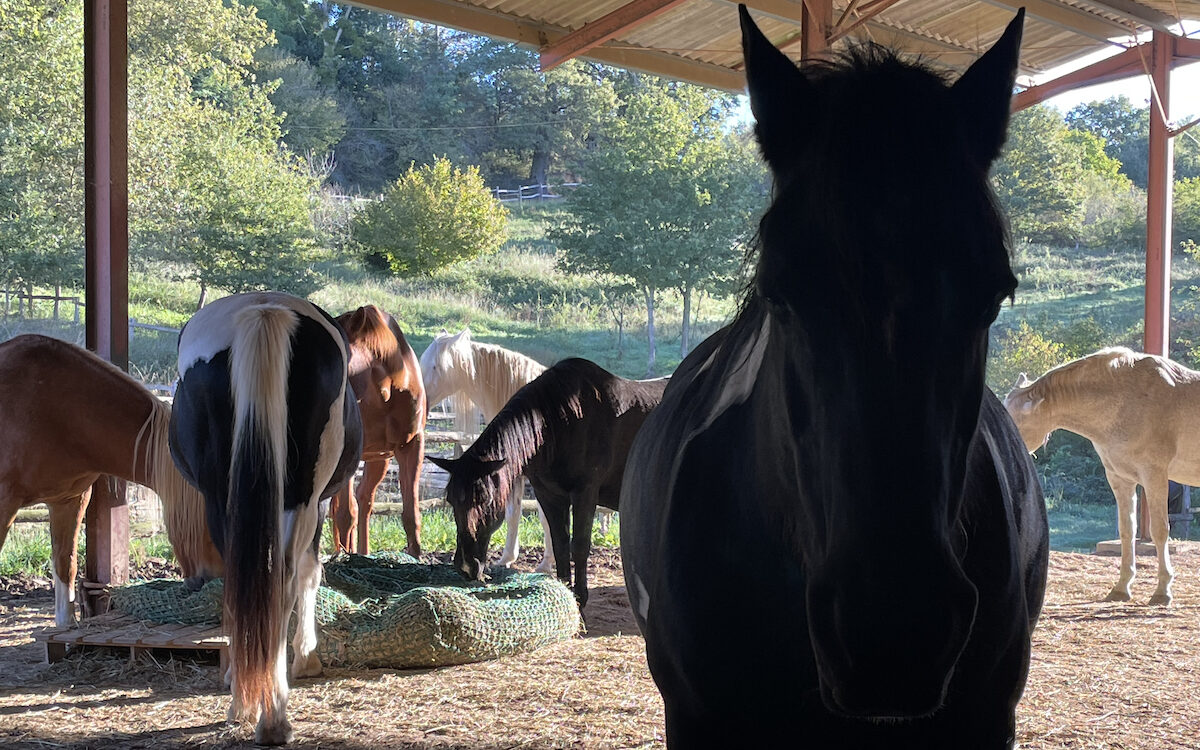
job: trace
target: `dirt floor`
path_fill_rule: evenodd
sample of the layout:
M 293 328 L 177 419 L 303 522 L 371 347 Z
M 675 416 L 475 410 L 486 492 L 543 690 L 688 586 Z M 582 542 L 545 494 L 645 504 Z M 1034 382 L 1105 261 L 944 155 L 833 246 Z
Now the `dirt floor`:
M 301 681 L 292 691 L 290 711 L 300 748 L 601 748 L 662 747 L 662 704 L 646 668 L 643 645 L 629 611 L 617 554 L 602 551 L 593 558 L 588 634 L 520 657 L 436 670 L 329 670 L 323 678 Z M 1046 607 L 1036 634 L 1030 680 L 1019 713 L 1020 746 L 1035 749 L 1194 750 L 1200 746 L 1200 543 L 1177 544 L 1175 603 L 1170 609 L 1147 607 L 1156 567 L 1152 558 L 1143 558 L 1132 604 L 1098 602 L 1116 579 L 1116 558 L 1053 553 Z M 126 652 L 96 651 L 77 654 L 55 665 L 44 665 L 42 648 L 32 640 L 33 630 L 53 624 L 48 582 L 0 581 L 0 748 L 161 748 L 246 746 L 250 731 L 223 722 L 229 702 L 214 666 L 197 662 L 143 657 L 131 663 Z M 532 568 L 536 552 L 528 551 L 521 567 Z

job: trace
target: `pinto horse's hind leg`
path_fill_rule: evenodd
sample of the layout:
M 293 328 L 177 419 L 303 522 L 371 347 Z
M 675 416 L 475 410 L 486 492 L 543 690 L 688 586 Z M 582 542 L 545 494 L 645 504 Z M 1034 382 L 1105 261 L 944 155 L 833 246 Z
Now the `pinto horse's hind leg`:
M 316 600 L 321 577 L 321 564 L 314 550 L 307 550 L 298 555 L 296 584 L 298 589 L 296 599 L 296 631 L 292 642 L 294 654 L 290 672 L 291 679 L 319 676 L 322 672 L 323 666 L 316 652 L 317 634 L 315 615 Z
M 1168 482 L 1165 476 L 1152 480 L 1148 480 L 1143 484 L 1150 518 L 1150 535 L 1156 547 L 1158 563 L 1157 588 L 1149 601 L 1150 605 L 1170 605 L 1173 599 L 1172 588 L 1174 573 L 1169 554 L 1169 524 L 1167 504 Z
M 52 570 L 55 593 L 55 621 L 57 626 L 64 627 L 72 624 L 76 621 L 74 609 L 77 562 L 76 552 L 79 533 L 91 493 L 91 488 L 73 498 L 48 503 L 53 563 Z
M 1106 597 L 1106 601 L 1129 601 L 1131 597 L 1131 586 L 1136 573 L 1136 557 L 1135 553 L 1136 535 L 1136 482 L 1116 475 L 1105 466 L 1109 483 L 1116 499 L 1118 511 L 1118 525 L 1121 544 L 1121 555 L 1119 579 Z

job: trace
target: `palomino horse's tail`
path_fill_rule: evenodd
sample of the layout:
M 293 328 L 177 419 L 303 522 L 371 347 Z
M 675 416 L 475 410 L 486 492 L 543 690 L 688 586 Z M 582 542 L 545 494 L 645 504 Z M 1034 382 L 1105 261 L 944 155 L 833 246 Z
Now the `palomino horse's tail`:
M 148 485 L 159 497 L 162 504 L 164 525 L 169 539 L 185 579 L 207 579 L 223 577 L 224 563 L 209 534 L 204 496 L 183 477 L 172 458 L 168 438 L 171 409 L 168 404 L 148 393 L 152 405 L 150 413 L 138 434 L 135 443 L 133 477 L 144 477 Z
M 299 322 L 296 314 L 287 307 L 271 304 L 250 306 L 235 314 L 235 332 L 230 355 L 230 377 L 234 414 L 233 444 L 226 518 L 226 574 L 224 579 L 225 623 L 230 639 L 235 701 L 245 716 L 257 717 L 263 709 L 274 708 L 272 701 L 278 677 L 272 669 L 285 621 L 284 508 L 284 489 L 287 454 L 287 386 L 293 334 Z

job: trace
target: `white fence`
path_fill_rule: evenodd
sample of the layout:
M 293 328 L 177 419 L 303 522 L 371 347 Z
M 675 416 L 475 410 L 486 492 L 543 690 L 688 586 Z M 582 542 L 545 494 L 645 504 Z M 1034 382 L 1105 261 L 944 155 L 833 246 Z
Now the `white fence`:
M 562 183 L 558 185 L 542 184 L 523 186 L 513 189 L 492 188 L 492 194 L 499 202 L 518 202 L 560 199 L 564 196 L 555 191 L 556 187 L 560 190 L 564 188 L 571 188 L 578 187 L 581 183 L 575 182 L 571 183 Z

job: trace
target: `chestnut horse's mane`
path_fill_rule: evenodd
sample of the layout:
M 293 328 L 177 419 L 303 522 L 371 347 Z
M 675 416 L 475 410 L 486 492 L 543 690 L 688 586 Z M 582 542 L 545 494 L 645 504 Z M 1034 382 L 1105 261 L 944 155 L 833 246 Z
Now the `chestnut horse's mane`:
M 373 358 L 383 362 L 389 371 L 395 372 L 404 369 L 403 353 L 399 345 L 402 335 L 393 317 L 374 305 L 366 305 L 338 317 L 337 321 L 343 328 L 348 337 L 355 345 L 363 347 L 369 351 Z

